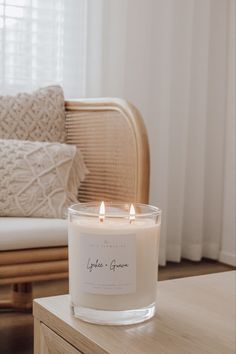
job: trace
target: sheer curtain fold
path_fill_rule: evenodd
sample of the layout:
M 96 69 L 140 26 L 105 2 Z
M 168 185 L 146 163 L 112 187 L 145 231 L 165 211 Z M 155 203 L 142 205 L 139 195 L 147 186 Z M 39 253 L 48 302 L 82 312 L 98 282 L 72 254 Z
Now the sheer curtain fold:
M 165 264 L 166 260 L 178 261 L 183 257 L 196 261 L 204 257 L 221 260 L 236 265 L 235 226 L 235 174 L 232 170 L 235 165 L 235 136 L 232 132 L 235 119 L 235 100 L 232 93 L 235 87 L 235 0 L 122 0 L 118 2 L 114 0 L 95 1 L 102 7 L 100 61 L 96 63 L 96 69 L 100 74 L 100 83 L 97 87 L 96 96 L 121 96 L 133 102 L 142 111 L 148 131 L 151 150 L 151 182 L 150 201 L 163 209 L 163 216 L 160 257 L 160 263 Z M 93 29 L 91 25 L 88 40 L 93 42 Z
M 82 96 L 85 94 L 86 78 L 86 71 L 87 21 L 87 0 L 0 0 L 0 90 L 1 94 L 12 93 L 31 90 L 38 87 L 57 83 L 62 85 L 65 91 L 66 96 Z
M 236 22 L 235 24 L 236 5 L 235 1 L 231 0 L 229 4 L 228 31 L 227 62 L 227 79 L 226 114 L 225 137 L 225 146 L 224 144 L 225 152 L 224 164 L 223 189 L 223 200 L 222 233 L 223 236 L 221 241 L 220 256 L 220 261 L 236 265 L 235 255 L 236 251 L 236 192 L 236 115 L 236 105 L 235 101 L 236 93 L 236 34 Z

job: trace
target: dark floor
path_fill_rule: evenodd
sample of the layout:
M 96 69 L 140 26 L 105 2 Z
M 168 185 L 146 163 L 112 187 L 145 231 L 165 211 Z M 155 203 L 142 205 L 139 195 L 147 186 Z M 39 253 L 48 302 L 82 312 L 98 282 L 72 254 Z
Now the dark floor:
M 33 317 L 31 313 L 18 313 L 2 311 L 0 314 L 0 354 L 33 354 Z M 205 259 L 200 262 L 193 262 L 184 260 L 180 263 L 175 263 L 169 262 L 166 267 L 159 267 L 159 273 L 158 277 L 160 281 L 164 280 L 212 273 L 228 271 L 236 268 L 214 261 Z M 68 285 L 67 281 L 57 281 L 53 282 L 52 281 L 35 284 L 34 285 L 33 297 L 41 297 L 68 293 Z M 6 298 L 9 292 L 9 287 L 0 287 L 0 299 Z

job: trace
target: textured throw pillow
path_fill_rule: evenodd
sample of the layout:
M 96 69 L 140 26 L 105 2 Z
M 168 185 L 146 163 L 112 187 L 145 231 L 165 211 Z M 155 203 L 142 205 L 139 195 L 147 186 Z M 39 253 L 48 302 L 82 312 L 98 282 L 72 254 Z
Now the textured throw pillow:
M 35 142 L 6 139 L 0 139 L 0 216 L 14 216 L 49 217 L 62 218 L 66 216 L 66 210 L 69 204 L 77 202 L 78 190 L 80 183 L 88 172 L 84 163 L 82 153 L 74 145 L 70 145 L 57 143 Z
M 31 94 L 25 93 L 21 93 L 15 96 L 0 96 L 0 138 L 5 139 L 15 139 L 37 141 L 59 142 L 64 143 L 66 138 L 65 133 L 65 120 L 64 97 L 62 88 L 59 86 L 50 86 L 48 87 L 39 89 Z

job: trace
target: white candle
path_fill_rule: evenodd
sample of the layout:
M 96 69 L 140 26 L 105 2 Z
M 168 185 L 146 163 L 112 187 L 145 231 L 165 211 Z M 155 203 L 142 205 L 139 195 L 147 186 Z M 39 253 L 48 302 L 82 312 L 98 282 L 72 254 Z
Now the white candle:
M 155 307 L 158 262 L 157 257 L 159 244 L 160 228 L 160 217 L 157 223 L 151 218 L 146 217 L 138 218 L 121 218 L 113 217 L 105 218 L 81 216 L 78 218 L 71 218 L 69 222 L 68 234 L 69 238 L 69 268 L 70 290 L 71 302 L 75 308 L 82 308 L 107 311 L 118 311 L 137 310 L 141 308 L 151 307 Z

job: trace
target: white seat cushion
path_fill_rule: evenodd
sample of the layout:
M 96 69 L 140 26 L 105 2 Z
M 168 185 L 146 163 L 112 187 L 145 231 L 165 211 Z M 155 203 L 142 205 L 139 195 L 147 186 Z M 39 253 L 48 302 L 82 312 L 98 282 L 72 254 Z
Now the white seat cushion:
M 59 246 L 63 246 L 67 245 L 68 241 L 67 230 L 67 220 L 63 219 L 39 218 L 32 218 L 0 217 L 0 250 L 7 250 L 24 249 Z

